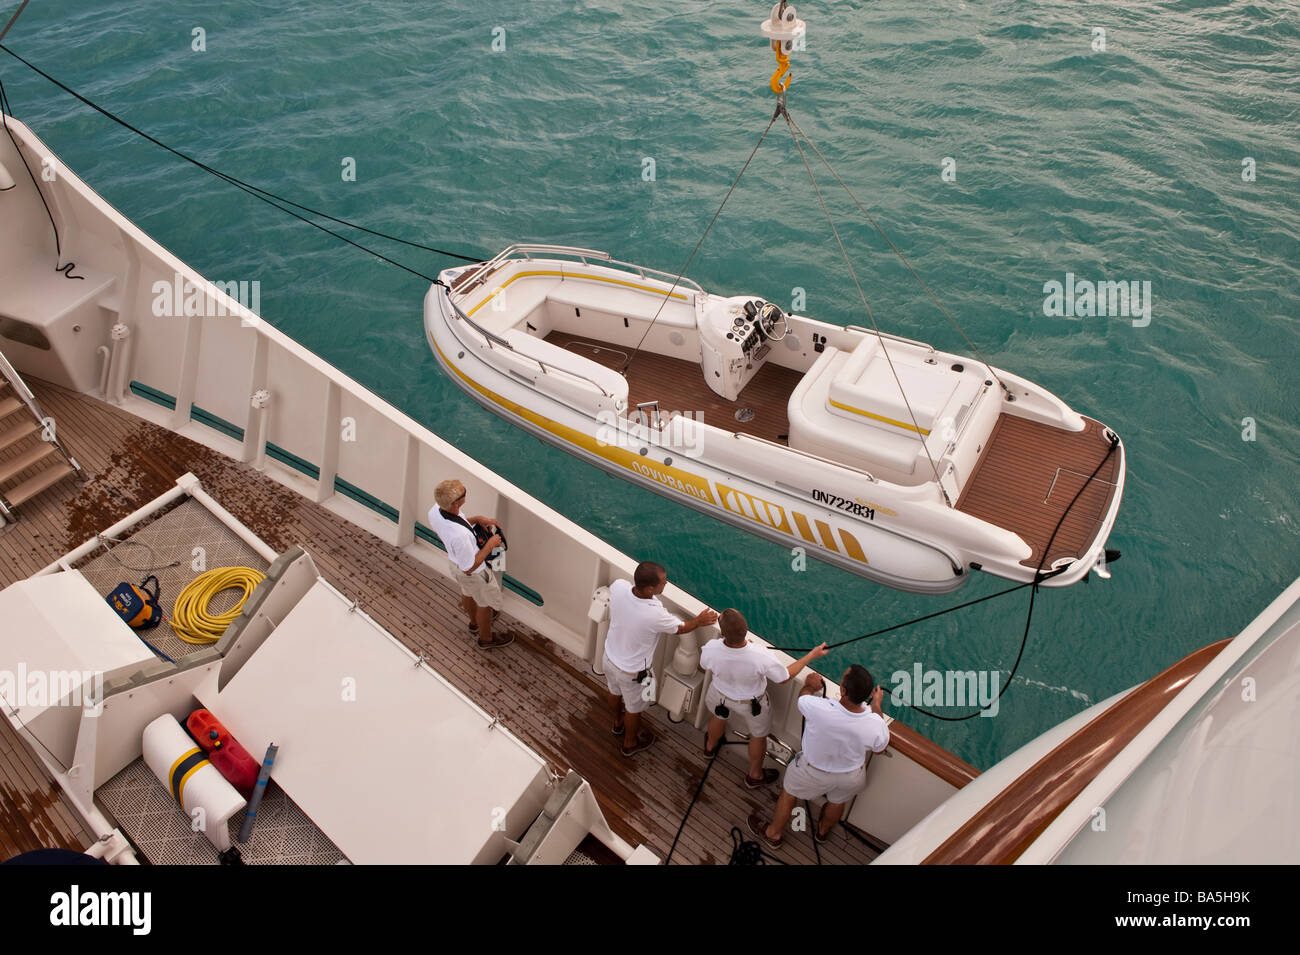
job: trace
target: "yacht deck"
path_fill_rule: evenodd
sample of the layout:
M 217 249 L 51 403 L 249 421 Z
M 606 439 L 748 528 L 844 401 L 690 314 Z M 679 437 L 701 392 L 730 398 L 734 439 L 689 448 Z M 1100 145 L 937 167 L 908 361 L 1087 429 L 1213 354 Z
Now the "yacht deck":
M 538 633 L 503 615 L 502 622 L 519 635 L 514 646 L 488 653 L 475 650 L 451 583 L 413 555 L 388 544 L 250 467 L 112 406 L 39 381 L 30 382 L 40 403 L 59 423 L 60 435 L 84 466 L 90 479 L 57 487 L 22 508 L 20 521 L 0 536 L 0 588 L 33 573 L 164 492 L 186 471 L 194 472 L 211 495 L 277 551 L 299 544 L 310 552 L 321 573 L 412 650 L 424 653 L 431 665 L 551 763 L 559 774 L 572 768 L 590 782 L 614 831 L 633 845 L 645 843 L 663 859 L 708 763 L 701 753 L 702 733 L 689 726 L 669 724 L 662 710 L 653 711 L 648 722 L 661 739 L 652 749 L 629 759 L 619 753 L 604 702 L 604 684 L 584 662 Z M 91 837 L 24 740 L 4 721 L 0 721 L 3 811 L 0 817 L 0 854 L 42 846 L 82 847 Z M 726 747 L 684 829 L 672 861 L 679 863 L 727 863 L 732 849 L 731 827 L 744 828 L 749 811 L 771 812 L 780 787 L 749 791 L 743 786 L 744 745 Z M 876 856 L 873 850 L 840 827 L 819 851 L 826 864 L 861 864 Z M 812 835 L 790 832 L 777 856 L 789 863 L 816 864 Z M 691 396 L 682 401 L 708 413 L 709 408 Z M 783 423 L 765 422 L 774 435 L 785 428 Z M 675 396 L 686 390 L 670 378 Z M 640 401 L 654 396 L 633 390 Z

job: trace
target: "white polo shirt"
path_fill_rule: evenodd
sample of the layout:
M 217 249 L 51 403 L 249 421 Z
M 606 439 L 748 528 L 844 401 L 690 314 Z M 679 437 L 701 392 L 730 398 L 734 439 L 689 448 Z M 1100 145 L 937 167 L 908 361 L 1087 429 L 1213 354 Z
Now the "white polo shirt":
M 721 638 L 714 638 L 701 649 L 700 666 L 714 673 L 712 684 L 724 697 L 739 701 L 762 697 L 769 681 L 779 683 L 790 678 L 787 667 L 779 663 L 771 651 L 752 641 L 747 641 L 743 647 L 735 648 L 727 646 Z
M 660 633 L 676 633 L 681 621 L 663 607 L 657 596 L 643 599 L 632 593 L 633 586 L 631 581 L 620 579 L 610 584 L 610 623 L 606 639 L 605 652 L 612 664 L 626 672 L 635 673 L 651 665 Z
M 467 527 L 456 521 L 448 521 L 440 512 L 440 508 L 436 505 L 429 511 L 429 525 L 443 542 L 451 559 L 463 572 L 468 573 L 475 564 L 479 548 L 473 532 Z
M 806 721 L 802 742 L 803 754 L 814 768 L 831 773 L 851 772 L 864 766 L 867 751 L 883 752 L 889 744 L 890 735 L 884 719 L 865 705 L 861 713 L 850 712 L 839 701 L 808 695 L 798 697 L 798 707 Z

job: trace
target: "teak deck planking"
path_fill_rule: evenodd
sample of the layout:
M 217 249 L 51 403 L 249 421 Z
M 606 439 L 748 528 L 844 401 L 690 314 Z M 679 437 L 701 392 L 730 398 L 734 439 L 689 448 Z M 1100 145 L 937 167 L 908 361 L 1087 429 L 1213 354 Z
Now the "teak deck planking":
M 770 363 L 764 365 L 740 394 L 737 402 L 729 402 L 708 387 L 699 364 L 642 351 L 636 354 L 626 373 L 629 386 L 629 411 L 634 410 L 637 404 L 657 400 L 664 420 L 671 411 L 701 415 L 704 423 L 723 429 L 747 434 L 784 444 L 788 438 L 788 400 L 802 377 L 801 373 Z M 628 352 L 621 347 L 560 332 L 552 332 L 545 337 L 547 342 L 574 352 L 616 371 L 622 371 Z M 742 408 L 753 410 L 755 416 L 747 422 L 737 421 L 735 412 Z
M 1018 534 L 1033 550 L 1021 564 L 1036 568 L 1050 537 L 1072 499 L 1106 457 L 1109 444 L 1104 435 L 1104 425 L 1085 417 L 1086 426 L 1081 432 L 1071 432 L 1004 413 L 999 416 L 983 454 L 957 503 L 957 509 Z M 1096 537 L 1112 499 L 1121 451 L 1113 452 L 1064 519 L 1043 565 L 1046 570 L 1056 559 L 1081 556 Z
M 613 830 L 633 845 L 645 843 L 663 859 L 707 764 L 702 752 L 702 731 L 670 724 L 662 710 L 653 710 L 648 722 L 660 739 L 653 748 L 628 759 L 619 752 L 605 705 L 603 680 L 591 673 L 587 664 L 543 636 L 503 615 L 499 623 L 519 634 L 514 646 L 488 652 L 476 650 L 451 583 L 417 558 L 378 539 L 254 469 L 110 405 L 39 381 L 30 383 L 90 479 L 58 486 L 21 509 L 21 520 L 0 537 L 0 588 L 29 575 L 169 489 L 181 474 L 193 470 L 210 494 L 278 551 L 298 543 L 310 552 L 322 575 L 415 652 L 423 652 L 429 664 L 544 757 L 561 774 L 571 768 L 590 782 Z M 5 815 L 0 821 L 0 849 L 7 853 L 41 845 L 78 846 L 91 838 L 39 762 L 8 724 L 0 728 L 0 743 L 11 755 L 4 757 Z M 673 863 L 727 863 L 733 825 L 750 839 L 744 822 L 751 809 L 770 813 L 780 786 L 751 791 L 743 787 L 744 745 L 730 745 L 720 757 L 674 853 Z M 825 864 L 860 864 L 876 853 L 839 828 L 819 851 Z M 811 835 L 789 832 L 778 856 L 790 863 L 816 863 Z

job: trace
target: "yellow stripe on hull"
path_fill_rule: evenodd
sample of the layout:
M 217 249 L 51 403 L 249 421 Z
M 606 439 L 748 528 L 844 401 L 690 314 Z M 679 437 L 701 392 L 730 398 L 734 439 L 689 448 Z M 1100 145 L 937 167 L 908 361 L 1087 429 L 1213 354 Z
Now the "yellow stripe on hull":
M 499 395 L 472 379 L 447 359 L 430 332 L 430 342 L 442 360 L 466 385 L 493 403 L 561 440 L 628 469 L 695 500 L 720 507 L 765 528 L 816 544 L 808 517 L 791 509 L 788 518 L 785 507 L 716 482 L 717 497 L 713 492 L 708 479 L 677 467 L 650 461 L 643 456 L 596 439 L 590 435 L 544 416 L 518 403 Z M 835 553 L 840 553 L 831 527 L 823 521 L 815 520 L 823 547 Z M 860 545 L 852 536 L 840 530 L 848 556 L 864 564 L 869 563 Z

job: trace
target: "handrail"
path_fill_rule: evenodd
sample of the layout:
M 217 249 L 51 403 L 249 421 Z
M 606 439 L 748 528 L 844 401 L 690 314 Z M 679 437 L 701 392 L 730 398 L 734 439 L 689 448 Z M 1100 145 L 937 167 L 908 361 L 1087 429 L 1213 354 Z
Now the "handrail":
M 992 386 L 984 385 L 970 406 L 961 427 L 954 436 L 948 447 L 944 452 L 942 456 L 949 456 L 964 436 L 976 416 L 975 412 L 982 402 Z
M 880 338 L 884 338 L 919 347 L 931 353 L 935 353 L 936 349 L 930 344 L 892 333 L 884 332 L 877 332 L 876 330 L 855 325 L 844 326 L 846 331 L 858 332 Z
M 46 427 L 47 418 L 36 399 L 34 394 L 4 354 L 0 351 L 0 377 L 4 378 L 18 395 L 34 418 L 49 435 L 48 441 L 76 471 L 80 472 L 82 468 L 58 440 L 56 431 Z
M 659 270 L 611 258 L 609 253 L 597 250 L 559 245 L 514 243 L 471 272 L 472 280 L 455 292 L 458 296 L 463 297 L 483 283 L 489 275 L 506 262 L 517 256 L 530 261 L 537 255 L 554 256 L 565 256 L 579 260 L 585 265 L 590 264 L 587 259 L 597 259 L 604 265 L 635 273 L 643 279 L 651 278 L 677 285 L 682 285 L 700 294 L 704 294 L 702 287 L 692 280 Z
M 467 323 L 487 340 L 491 348 L 493 343 L 539 365 L 543 373 L 558 372 L 588 383 L 595 387 L 604 397 L 611 398 L 616 397 L 596 381 L 583 374 L 555 365 L 516 349 L 510 342 L 480 326 L 464 313 L 454 301 L 444 291 L 444 297 L 459 318 Z M 448 323 L 448 328 L 455 334 L 454 327 Z
M 815 461 L 842 469 L 866 478 L 873 483 L 881 483 L 871 473 L 851 465 L 825 458 L 815 454 L 761 437 L 740 432 L 734 432 L 734 437 L 738 439 L 753 441 L 772 446 L 785 451 L 801 455 Z

